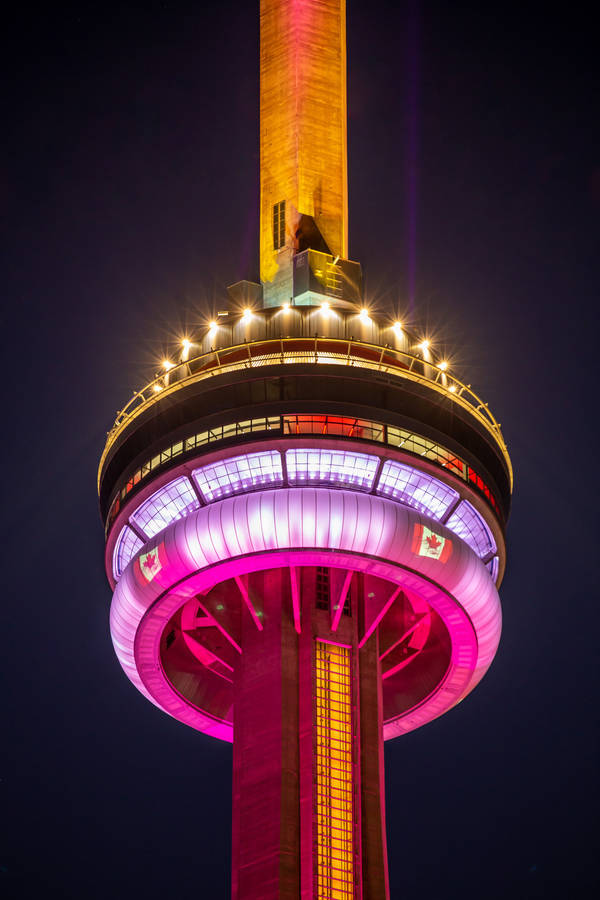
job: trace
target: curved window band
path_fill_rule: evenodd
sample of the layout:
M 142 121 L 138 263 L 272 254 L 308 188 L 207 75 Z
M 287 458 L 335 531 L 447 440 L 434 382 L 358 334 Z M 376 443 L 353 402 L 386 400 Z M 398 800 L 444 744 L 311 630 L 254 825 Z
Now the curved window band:
M 236 422 L 206 430 L 176 442 L 151 458 L 131 476 L 112 501 L 107 517 L 105 531 L 107 535 L 126 498 L 145 478 L 171 463 L 178 456 L 189 453 L 208 444 L 250 434 L 309 435 L 334 436 L 383 443 L 424 458 L 450 472 L 468 484 L 484 497 L 493 510 L 500 516 L 500 509 L 492 492 L 477 472 L 463 460 L 442 446 L 407 430 L 364 419 L 313 414 L 301 414 L 259 418 Z
M 378 456 L 347 451 L 318 448 L 292 448 L 285 451 L 287 482 L 290 486 L 317 484 L 370 491 L 401 503 L 439 521 L 464 540 L 481 559 L 486 559 L 498 549 L 490 530 L 483 518 L 467 500 L 460 501 L 458 492 L 429 474 L 394 460 L 386 460 L 377 476 L 381 460 Z M 193 470 L 192 477 L 205 503 L 212 503 L 224 497 L 267 487 L 277 488 L 285 484 L 281 453 L 277 451 L 260 451 L 234 456 Z M 130 515 L 130 522 L 149 539 L 157 534 L 175 520 L 184 517 L 199 507 L 200 503 L 187 476 L 179 476 L 151 495 Z M 119 534 L 113 555 L 113 576 L 118 579 L 126 566 L 144 544 L 129 525 L 125 525 Z

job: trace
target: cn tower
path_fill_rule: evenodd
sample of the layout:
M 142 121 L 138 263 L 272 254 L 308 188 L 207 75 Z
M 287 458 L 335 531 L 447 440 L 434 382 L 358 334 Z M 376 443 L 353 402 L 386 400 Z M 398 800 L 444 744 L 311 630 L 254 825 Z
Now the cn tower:
M 232 897 L 236 900 L 385 900 L 389 897 L 384 798 L 384 743 L 447 713 L 477 685 L 494 659 L 501 632 L 500 584 L 506 564 L 505 533 L 512 488 L 512 467 L 501 429 L 489 407 L 423 337 L 371 310 L 363 292 L 360 263 L 350 258 L 348 230 L 345 0 L 260 0 L 260 283 L 244 281 L 231 285 L 210 322 L 185 338 L 157 375 L 118 413 L 101 457 L 97 484 L 106 537 L 105 564 L 113 595 L 109 622 L 115 651 L 127 677 L 156 707 L 191 727 L 233 745 L 233 830 Z

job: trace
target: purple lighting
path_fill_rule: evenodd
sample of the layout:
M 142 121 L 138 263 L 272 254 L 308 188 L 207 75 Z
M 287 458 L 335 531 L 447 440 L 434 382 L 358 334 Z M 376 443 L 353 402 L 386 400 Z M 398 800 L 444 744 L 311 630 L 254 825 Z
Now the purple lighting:
M 497 578 L 499 565 L 499 557 L 495 556 L 485 565 L 490 573 L 493 580 L 495 583 Z
M 442 518 L 459 496 L 457 492 L 445 484 L 429 475 L 419 471 L 411 467 L 389 460 L 384 464 L 378 484 L 377 493 L 386 495 L 437 519 Z M 447 525 L 453 530 L 451 524 Z
M 440 480 L 409 465 L 392 460 L 385 460 L 378 475 L 381 457 L 358 452 L 315 447 L 296 447 L 285 451 L 287 482 L 290 486 L 331 485 L 357 491 L 373 491 L 440 521 L 454 508 L 445 524 L 483 560 L 487 561 L 497 550 L 492 532 L 479 512 L 466 500 L 461 501 L 458 492 Z M 152 538 L 173 521 L 188 516 L 201 505 L 186 476 L 181 475 L 157 491 L 134 511 L 129 521 L 137 527 L 138 534 L 128 527 L 122 529 L 116 542 L 112 558 L 112 570 L 116 581 L 128 563 L 143 545 L 142 537 Z M 283 487 L 285 483 L 281 454 L 273 449 L 223 459 L 193 470 L 193 478 L 205 502 L 212 503 L 232 494 L 239 494 L 265 487 Z M 488 567 L 493 580 L 497 578 L 498 562 Z M 327 523 L 327 528 L 336 528 L 335 520 Z
M 501 617 L 499 598 L 489 572 L 465 542 L 457 541 L 448 564 L 435 557 L 419 556 L 419 569 L 416 573 L 412 537 L 415 527 L 423 524 L 419 514 L 402 505 L 365 493 L 305 487 L 259 492 L 223 500 L 192 512 L 187 521 L 174 521 L 161 538 L 148 544 L 148 554 L 156 552 L 160 565 L 151 579 L 141 572 L 139 558 L 128 565 L 115 590 L 111 612 L 111 631 L 116 653 L 128 677 L 144 695 L 177 719 L 224 740 L 232 740 L 232 724 L 183 701 L 156 661 L 156 647 L 167 621 L 184 602 L 231 578 L 243 579 L 247 573 L 285 566 L 325 565 L 377 575 L 418 596 L 441 616 L 452 642 L 451 663 L 446 677 L 426 701 L 384 722 L 384 737 L 388 739 L 414 729 L 451 708 L 476 685 L 492 662 L 500 637 Z M 435 527 L 443 540 L 450 534 L 441 523 Z
M 286 452 L 286 460 L 289 482 L 293 484 L 314 483 L 326 483 L 347 485 L 368 490 L 372 488 L 379 460 L 377 456 L 343 451 L 336 451 L 325 449 L 301 448 L 303 449 L 291 449 Z
M 231 494 L 238 493 L 260 486 L 283 484 L 281 457 L 277 451 L 265 451 L 239 456 L 199 468 L 192 473 L 196 483 L 204 499 L 208 502 Z
M 497 549 L 495 541 L 487 525 L 472 505 L 468 501 L 463 500 L 447 521 L 446 526 L 465 542 L 480 558 L 484 558 Z
M 181 476 L 163 487 L 146 500 L 131 516 L 131 521 L 141 529 L 148 537 L 152 537 L 172 522 L 187 515 L 200 505 L 198 500 L 186 477 Z
M 113 556 L 113 574 L 115 579 L 119 578 L 127 565 L 143 545 L 142 541 L 129 526 L 124 526 L 121 531 L 115 545 Z

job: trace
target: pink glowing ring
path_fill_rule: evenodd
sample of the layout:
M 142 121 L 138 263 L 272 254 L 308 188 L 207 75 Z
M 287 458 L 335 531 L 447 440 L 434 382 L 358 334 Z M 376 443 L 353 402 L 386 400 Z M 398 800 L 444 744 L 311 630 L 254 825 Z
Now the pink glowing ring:
M 471 549 L 443 526 L 413 510 L 381 497 L 350 491 L 308 487 L 265 491 L 231 497 L 204 507 L 175 522 L 147 543 L 128 565 L 114 591 L 110 619 L 111 634 L 115 650 L 124 671 L 140 692 L 168 714 L 196 729 L 226 741 L 233 740 L 232 722 L 219 720 L 193 706 L 174 689 L 160 665 L 160 638 L 171 617 L 187 600 L 225 580 L 254 571 L 285 566 L 324 565 L 366 572 L 386 579 L 420 595 L 441 617 L 451 638 L 452 650 L 448 673 L 435 690 L 418 705 L 384 722 L 384 739 L 393 738 L 416 728 L 448 711 L 476 686 L 488 669 L 497 650 L 501 629 L 501 609 L 498 593 L 488 571 Z M 431 529 L 453 544 L 451 555 L 433 559 L 419 554 L 414 542 L 420 526 Z M 153 550 L 154 568 L 141 572 L 140 559 Z

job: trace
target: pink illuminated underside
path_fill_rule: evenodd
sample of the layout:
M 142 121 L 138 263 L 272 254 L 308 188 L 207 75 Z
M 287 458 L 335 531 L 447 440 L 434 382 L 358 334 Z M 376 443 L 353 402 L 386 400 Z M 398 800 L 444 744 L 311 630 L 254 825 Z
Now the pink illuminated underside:
M 229 578 L 241 579 L 249 572 L 285 566 L 322 565 L 363 572 L 384 578 L 419 596 L 442 617 L 452 642 L 451 662 L 445 679 L 424 702 L 383 724 L 386 740 L 414 729 L 449 710 L 478 683 L 493 660 L 500 638 L 501 618 L 499 596 L 487 570 L 470 548 L 437 522 L 385 498 L 355 492 L 306 487 L 259 492 L 228 498 L 197 510 L 175 522 L 146 544 L 142 553 L 128 565 L 115 590 L 111 610 L 111 632 L 117 656 L 130 680 L 149 700 L 180 721 L 223 740 L 232 740 L 232 724 L 218 720 L 191 705 L 172 688 L 159 663 L 160 636 L 171 616 L 190 598 Z M 424 525 L 453 542 L 453 551 L 446 561 L 416 555 L 412 548 L 415 525 Z M 140 570 L 140 559 L 152 554 L 151 578 Z

